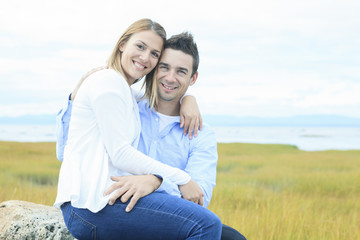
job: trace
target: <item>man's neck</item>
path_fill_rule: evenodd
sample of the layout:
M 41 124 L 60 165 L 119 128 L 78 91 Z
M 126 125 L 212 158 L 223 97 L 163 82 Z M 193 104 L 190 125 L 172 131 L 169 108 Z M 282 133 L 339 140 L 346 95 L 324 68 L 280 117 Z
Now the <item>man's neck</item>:
M 156 111 L 162 114 L 170 116 L 179 116 L 180 114 L 180 101 L 166 101 L 159 99 L 157 106 L 157 107 Z

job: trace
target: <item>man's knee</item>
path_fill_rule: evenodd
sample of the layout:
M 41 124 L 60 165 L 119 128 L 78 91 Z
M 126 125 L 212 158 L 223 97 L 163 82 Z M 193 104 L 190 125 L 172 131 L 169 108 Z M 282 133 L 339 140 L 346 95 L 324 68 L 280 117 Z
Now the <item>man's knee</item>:
M 241 233 L 234 229 L 226 225 L 222 224 L 222 229 L 221 240 L 246 240 L 246 239 Z

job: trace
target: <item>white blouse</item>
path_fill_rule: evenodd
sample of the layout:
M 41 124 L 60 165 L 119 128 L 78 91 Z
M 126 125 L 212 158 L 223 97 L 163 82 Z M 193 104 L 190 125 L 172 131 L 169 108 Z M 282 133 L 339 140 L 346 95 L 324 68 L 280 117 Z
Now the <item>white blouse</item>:
M 57 196 L 54 206 L 59 208 L 64 202 L 70 201 L 75 208 L 86 208 L 93 212 L 98 212 L 107 204 L 111 195 L 104 197 L 103 193 L 113 182 L 109 176 L 122 176 L 132 174 L 156 174 L 168 179 L 179 185 L 185 184 L 190 181 L 190 176 L 183 171 L 161 163 L 145 155 L 137 150 L 141 127 L 138 108 L 135 97 L 125 79 L 118 73 L 111 69 L 106 69 L 94 73 L 82 84 L 73 103 L 72 115 L 70 120 L 68 140 L 64 152 L 64 159 L 60 170 Z

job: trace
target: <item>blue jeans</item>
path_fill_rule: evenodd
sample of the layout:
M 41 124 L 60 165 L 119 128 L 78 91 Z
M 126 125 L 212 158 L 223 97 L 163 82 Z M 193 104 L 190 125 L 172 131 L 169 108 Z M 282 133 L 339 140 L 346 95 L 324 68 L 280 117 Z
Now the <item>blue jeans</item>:
M 81 209 L 71 206 L 70 202 L 64 203 L 61 207 L 66 225 L 71 234 L 78 239 L 123 239 L 139 239 L 143 240 L 150 239 L 220 239 L 222 226 L 220 219 L 213 213 L 205 208 L 186 200 L 163 193 L 155 192 L 140 199 L 131 212 L 127 213 L 125 209 L 128 203 L 122 203 L 119 199 L 112 206 L 106 205 L 101 211 L 94 213 L 86 209 Z
M 246 238 L 240 233 L 236 230 L 231 227 L 228 226 L 223 224 L 222 227 L 222 229 L 221 240 L 246 240 Z

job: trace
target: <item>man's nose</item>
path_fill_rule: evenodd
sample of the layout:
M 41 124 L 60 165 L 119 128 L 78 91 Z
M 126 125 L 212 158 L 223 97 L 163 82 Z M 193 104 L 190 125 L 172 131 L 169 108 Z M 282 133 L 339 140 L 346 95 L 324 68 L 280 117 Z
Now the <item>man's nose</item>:
M 166 78 L 166 81 L 170 82 L 174 82 L 176 79 L 175 75 L 175 71 L 174 70 L 170 70 L 166 75 L 165 80 Z

